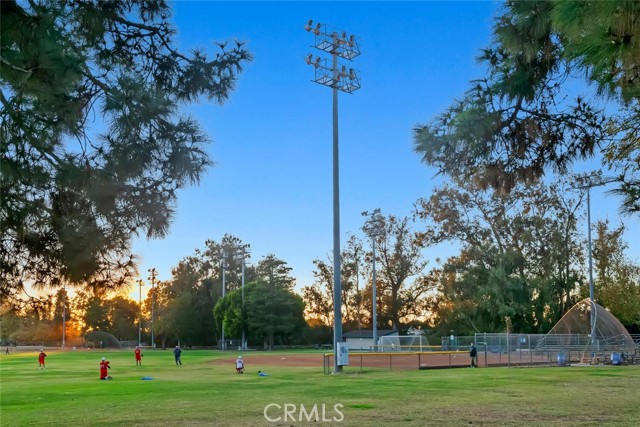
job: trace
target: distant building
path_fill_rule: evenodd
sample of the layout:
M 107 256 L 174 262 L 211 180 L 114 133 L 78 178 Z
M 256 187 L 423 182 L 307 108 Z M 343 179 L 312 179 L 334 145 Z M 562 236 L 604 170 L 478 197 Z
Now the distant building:
M 370 351 L 373 346 L 373 330 L 355 330 L 349 332 L 343 333 L 343 338 L 347 344 L 349 351 Z M 380 337 L 387 336 L 397 336 L 399 335 L 397 330 L 378 330 L 377 333 L 379 343 Z

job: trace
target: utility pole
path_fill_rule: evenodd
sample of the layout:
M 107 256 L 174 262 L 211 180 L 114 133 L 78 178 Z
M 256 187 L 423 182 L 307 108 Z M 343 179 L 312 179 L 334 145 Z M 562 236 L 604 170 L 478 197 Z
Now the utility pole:
M 226 293 L 225 273 L 225 269 L 227 265 L 226 261 L 228 254 L 224 249 L 221 253 L 221 258 L 220 262 L 222 273 L 222 298 L 224 298 Z M 226 350 L 225 336 L 224 315 L 222 320 L 221 335 L 221 350 Z
M 597 338 L 596 331 L 597 322 L 594 292 L 593 269 L 592 256 L 591 218 L 590 199 L 590 190 L 594 187 L 603 186 L 616 180 L 616 178 L 610 177 L 604 177 L 600 174 L 593 174 L 584 178 L 585 184 L 575 187 L 579 189 L 586 189 L 587 197 L 588 249 L 589 286 L 590 304 L 591 308 L 590 313 L 591 333 L 592 351 L 596 351 Z
M 139 279 L 135 281 L 137 282 L 139 286 L 139 312 L 138 317 L 139 315 L 138 324 L 138 345 L 140 348 L 141 344 L 141 333 L 142 327 L 141 329 L 142 315 L 142 308 L 141 293 L 142 287 L 144 283 L 142 279 Z
M 250 245 L 246 244 L 239 249 L 236 254 L 236 259 L 239 259 L 241 263 L 241 286 L 242 308 L 243 317 L 242 332 L 241 348 L 244 352 L 246 349 L 246 342 L 244 322 L 245 310 L 245 295 L 244 291 L 245 281 L 245 261 L 249 256 L 249 251 Z
M 372 239 L 372 323 L 373 345 L 373 351 L 377 351 L 378 340 L 377 331 L 377 294 L 376 271 L 376 253 L 375 249 L 376 243 L 376 238 L 384 234 L 384 218 L 382 217 L 380 209 L 376 209 L 370 214 L 366 211 L 361 214 L 368 218 L 362 230 Z
M 65 347 L 66 327 L 66 310 L 67 298 L 66 287 L 67 286 L 63 285 L 63 305 L 62 310 L 63 308 L 62 319 L 62 349 L 66 348 Z
M 151 340 L 152 350 L 155 350 L 154 324 L 154 317 L 155 295 L 155 286 L 157 274 L 157 270 L 154 268 L 152 268 L 147 271 L 150 273 L 150 277 L 147 279 L 151 281 L 152 292 L 151 297 Z

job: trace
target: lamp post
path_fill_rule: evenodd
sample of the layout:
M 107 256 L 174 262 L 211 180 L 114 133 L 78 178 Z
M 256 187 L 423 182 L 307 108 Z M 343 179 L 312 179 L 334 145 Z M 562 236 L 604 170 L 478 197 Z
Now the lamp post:
M 67 300 L 66 287 L 67 286 L 63 285 L 63 300 L 62 327 L 62 349 L 66 348 L 65 347 L 66 324 L 66 306 Z
M 154 317 L 155 295 L 155 285 L 157 273 L 156 268 L 152 268 L 147 271 L 150 273 L 150 277 L 147 279 L 151 281 L 152 292 L 151 297 L 151 342 L 152 350 L 155 350 L 154 329 Z
M 138 331 L 138 346 L 141 346 L 141 332 L 142 312 L 141 291 L 144 283 L 142 279 L 139 279 L 135 281 L 137 282 L 139 286 L 139 310 Z
M 592 257 L 591 217 L 590 210 L 590 191 L 592 187 L 603 186 L 615 180 L 615 178 L 609 177 L 604 177 L 600 174 L 594 174 L 584 178 L 585 182 L 584 185 L 578 186 L 579 189 L 586 189 L 587 197 L 588 246 L 588 257 L 589 279 L 589 290 L 591 311 L 590 314 L 592 351 L 596 351 L 596 325 L 597 321 L 596 314 L 596 309 L 594 295 L 593 268 Z
M 227 265 L 226 261 L 228 254 L 224 249 L 221 253 L 221 258 L 220 262 L 222 273 L 222 298 L 224 298 L 226 293 L 225 273 L 225 269 Z M 221 330 L 221 350 L 226 350 L 225 336 L 224 321 L 224 317 L 223 315 Z
M 314 35 L 314 48 L 331 54 L 332 60 L 331 66 L 327 66 L 327 60 L 318 57 L 314 60 L 312 54 L 307 55 L 305 62 L 314 67 L 315 73 L 313 81 L 328 87 L 332 88 L 333 111 L 333 226 L 334 310 L 334 373 L 342 372 L 342 366 L 338 364 L 338 343 L 342 341 L 342 335 L 340 258 L 340 219 L 339 196 L 339 156 L 338 133 L 338 90 L 348 93 L 351 93 L 360 88 L 360 80 L 359 73 L 352 68 L 348 69 L 344 65 L 339 68 L 338 57 L 347 60 L 351 60 L 360 55 L 360 50 L 355 36 L 329 27 L 325 24 L 315 24 L 310 19 L 304 29 Z
M 375 250 L 376 242 L 376 237 L 383 235 L 384 231 L 384 221 L 379 208 L 376 209 L 370 214 L 366 211 L 361 214 L 368 218 L 363 228 L 364 232 L 372 239 L 372 319 L 373 341 L 373 350 L 377 351 L 377 344 L 378 339 L 377 334 L 377 295 L 376 272 L 376 254 Z
M 244 316 L 245 296 L 244 292 L 245 278 L 245 261 L 249 256 L 249 249 L 250 245 L 247 244 L 242 246 L 236 253 L 236 259 L 239 259 L 241 263 L 241 287 L 242 309 L 243 317 L 242 330 L 242 334 L 241 347 L 242 351 L 246 351 L 246 343 L 244 323 Z

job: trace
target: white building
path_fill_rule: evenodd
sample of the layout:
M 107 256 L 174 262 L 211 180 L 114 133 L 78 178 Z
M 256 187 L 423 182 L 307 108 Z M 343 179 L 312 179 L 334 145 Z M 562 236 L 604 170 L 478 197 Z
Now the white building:
M 343 334 L 343 338 L 347 344 L 349 351 L 370 351 L 373 346 L 373 330 L 355 330 Z M 377 333 L 378 339 L 383 336 L 397 336 L 399 335 L 397 330 L 378 330 Z

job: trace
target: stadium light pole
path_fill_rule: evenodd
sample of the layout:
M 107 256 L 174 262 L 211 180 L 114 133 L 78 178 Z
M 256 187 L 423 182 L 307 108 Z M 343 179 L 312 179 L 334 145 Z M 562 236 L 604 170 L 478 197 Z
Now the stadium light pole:
M 151 340 L 152 350 L 155 350 L 154 329 L 154 316 L 155 294 L 155 285 L 157 273 L 156 268 L 152 268 L 147 271 L 150 273 L 150 277 L 147 279 L 151 281 L 152 292 L 151 299 Z
M 221 258 L 220 262 L 222 273 L 222 298 L 224 298 L 226 294 L 225 269 L 227 266 L 226 261 L 228 254 L 224 249 L 221 253 Z M 226 350 L 225 336 L 224 321 L 224 317 L 223 315 L 221 330 L 221 349 L 222 351 Z
M 139 310 L 138 331 L 138 346 L 141 346 L 141 331 L 142 311 L 141 291 L 144 283 L 142 279 L 139 279 L 135 281 L 138 283 L 139 287 Z
M 363 229 L 368 236 L 371 237 L 372 243 L 372 321 L 373 343 L 373 350 L 377 351 L 378 338 L 377 335 L 377 295 L 376 272 L 376 254 L 375 250 L 376 242 L 376 237 L 381 236 L 384 232 L 384 219 L 381 214 L 379 207 L 370 214 L 366 211 L 361 214 L 368 218 L 363 228 Z
M 592 258 L 591 216 L 590 209 L 590 192 L 591 188 L 605 185 L 615 180 L 615 178 L 609 177 L 604 177 L 600 174 L 594 174 L 584 178 L 586 182 L 582 185 L 575 188 L 586 189 L 587 199 L 588 249 L 589 286 L 590 303 L 591 307 L 590 319 L 592 350 L 595 351 L 596 341 L 596 324 L 597 320 L 596 315 L 596 310 L 594 294 L 593 267 Z
M 66 304 L 67 300 L 66 295 L 66 285 L 63 284 L 63 300 L 62 327 L 62 349 L 66 348 L 65 347 L 66 325 Z
M 313 21 L 309 20 L 304 29 L 314 35 L 314 42 L 313 47 L 330 54 L 332 58 L 331 66 L 327 66 L 327 60 L 319 57 L 313 59 L 312 53 L 306 56 L 305 61 L 308 65 L 312 65 L 315 69 L 314 82 L 332 88 L 333 144 L 333 241 L 334 299 L 334 373 L 342 373 L 342 366 L 338 364 L 338 343 L 342 341 L 341 288 L 340 259 L 341 255 L 340 246 L 340 218 L 339 195 L 339 155 L 338 132 L 338 90 L 348 93 L 352 93 L 360 87 L 360 77 L 358 72 L 352 68 L 348 69 L 344 65 L 339 68 L 338 57 L 347 60 L 351 60 L 360 55 L 360 50 L 355 36 L 329 27 L 325 24 L 316 23 L 315 27 Z
M 249 249 L 250 245 L 246 244 L 241 247 L 236 254 L 236 259 L 239 259 L 241 263 L 241 289 L 242 311 L 244 317 L 245 297 L 244 289 L 245 283 L 245 261 L 249 254 Z M 246 351 L 246 343 L 244 321 L 243 317 L 242 332 L 242 336 L 241 347 L 242 351 Z

